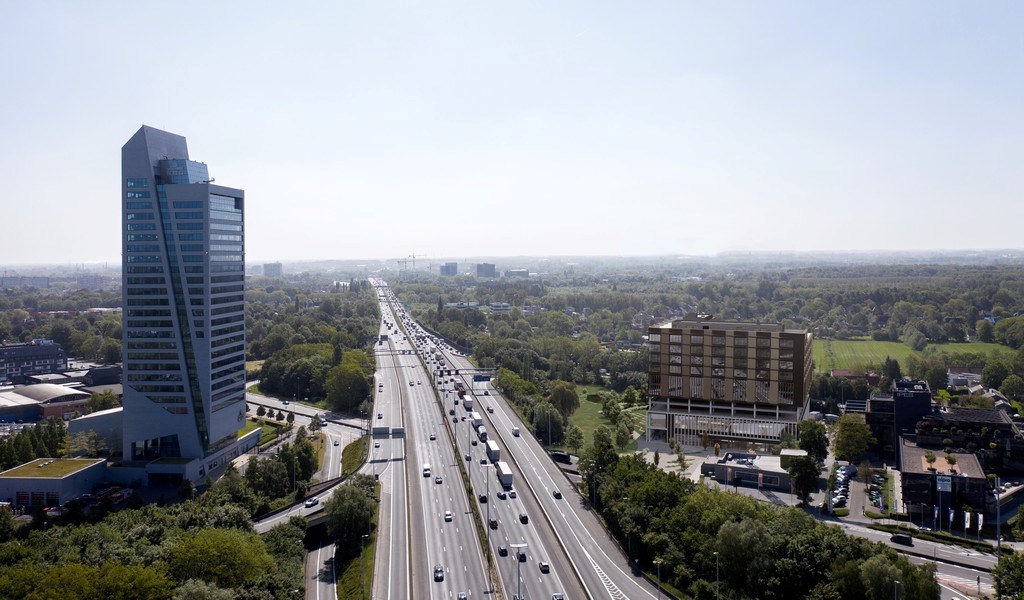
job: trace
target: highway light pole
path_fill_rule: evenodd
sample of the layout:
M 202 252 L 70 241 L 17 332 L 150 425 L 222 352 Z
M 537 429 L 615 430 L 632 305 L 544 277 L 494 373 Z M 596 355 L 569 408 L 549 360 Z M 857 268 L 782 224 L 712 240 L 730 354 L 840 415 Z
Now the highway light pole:
M 627 536 L 627 563 L 632 563 L 631 550 L 631 537 L 630 533 L 626 530 Z M 621 501 L 628 503 L 629 499 L 628 495 L 621 498 Z
M 490 508 L 489 485 L 490 477 L 487 473 L 488 470 L 494 468 L 494 465 L 488 464 L 482 466 L 485 472 L 487 504 L 487 519 L 488 523 L 487 528 L 487 545 L 489 549 L 490 542 Z
M 362 560 L 361 577 L 361 599 L 365 597 L 366 593 L 365 586 L 365 546 L 366 540 L 370 535 L 362 535 L 362 549 L 361 556 Z
M 520 552 L 526 553 L 524 549 L 529 546 L 525 543 L 520 544 L 510 544 L 510 546 L 515 552 L 514 556 L 517 564 L 517 581 L 516 583 L 517 591 L 516 595 L 517 599 L 522 600 L 523 597 L 521 591 L 521 565 L 523 561 L 520 560 Z
M 900 585 L 901 582 L 898 580 L 894 580 L 894 600 L 898 600 L 898 589 Z

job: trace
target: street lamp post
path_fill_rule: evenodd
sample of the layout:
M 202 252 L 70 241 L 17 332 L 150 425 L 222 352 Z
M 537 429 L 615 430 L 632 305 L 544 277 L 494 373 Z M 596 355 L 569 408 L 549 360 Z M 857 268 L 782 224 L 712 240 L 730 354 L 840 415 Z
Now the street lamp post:
M 898 600 L 898 589 L 901 583 L 899 580 L 894 580 L 894 600 Z
M 365 546 L 366 540 L 370 535 L 362 535 L 362 549 L 361 556 L 362 560 L 361 577 L 361 598 L 365 598 Z
M 715 551 L 714 554 L 716 561 L 716 585 L 715 589 L 716 591 L 716 600 L 718 600 L 720 591 L 719 589 L 719 585 L 720 580 L 719 575 L 719 552 Z
M 628 530 L 627 533 L 627 563 L 631 563 L 632 559 L 631 554 L 631 536 Z M 629 500 L 629 496 L 625 496 L 620 499 L 627 504 Z
M 485 473 L 486 486 L 487 506 L 487 542 L 488 548 L 490 543 L 490 505 L 489 488 L 490 476 L 485 472 L 489 469 L 494 468 L 494 465 L 491 464 L 483 465 Z
M 662 561 L 660 558 L 653 561 L 657 567 L 658 587 L 657 594 L 658 592 L 657 599 L 661 600 L 661 594 L 660 596 L 661 588 L 660 568 Z
M 996 524 L 997 534 L 997 560 L 1001 558 L 1001 547 L 1002 543 L 1001 528 L 1001 505 L 998 492 L 995 497 L 996 498 L 997 514 Z M 1000 479 L 998 476 L 995 481 L 997 490 L 1001 489 L 1000 484 Z
M 525 552 L 525 549 L 528 545 L 524 543 L 520 544 L 510 544 L 511 549 L 515 550 L 514 558 L 515 558 L 517 565 L 517 579 L 516 586 L 517 590 L 516 597 L 521 600 L 522 599 L 521 586 L 521 566 L 522 562 L 519 557 L 520 552 Z

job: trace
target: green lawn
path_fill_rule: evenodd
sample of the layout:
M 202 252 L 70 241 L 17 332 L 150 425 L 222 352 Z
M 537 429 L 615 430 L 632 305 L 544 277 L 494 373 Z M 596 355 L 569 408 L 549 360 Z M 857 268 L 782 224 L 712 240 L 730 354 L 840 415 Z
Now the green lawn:
M 342 457 L 342 474 L 353 473 L 359 469 L 365 461 L 365 452 L 369 445 L 370 441 L 369 437 L 364 436 L 344 446 Z
M 260 423 L 252 419 L 246 421 L 244 426 L 238 433 L 238 439 L 240 439 L 252 431 L 260 427 Z
M 880 366 L 887 356 L 903 363 L 908 356 L 917 353 L 902 342 L 892 342 L 868 340 L 842 340 L 814 339 L 814 358 L 816 369 L 821 372 L 836 369 L 851 369 L 855 371 L 863 371 L 870 365 Z M 933 344 L 929 347 L 950 352 L 988 353 L 994 351 L 1010 351 L 1007 347 L 997 344 L 978 342 Z
M 283 420 L 280 424 L 263 419 L 250 418 L 247 422 L 245 428 L 239 433 L 239 437 L 253 430 L 258 426 L 262 425 L 262 432 L 259 444 L 261 446 L 274 439 L 280 432 L 285 423 Z
M 593 441 L 593 434 L 598 426 L 603 425 L 611 427 L 611 423 L 602 413 L 600 403 L 590 402 L 585 399 L 588 394 L 600 393 L 607 389 L 597 386 L 577 386 L 577 390 L 580 394 L 581 398 L 580 406 L 569 418 L 570 423 L 580 427 L 584 435 L 584 448 L 591 445 Z M 633 409 L 625 412 L 630 423 L 636 431 L 638 419 L 647 420 L 644 412 Z M 636 451 L 636 442 L 632 441 L 620 450 L 627 452 Z M 552 446 L 553 449 L 572 450 L 563 446 Z M 543 443 L 544 436 L 542 431 L 539 436 Z M 636 416 L 639 411 L 640 417 Z

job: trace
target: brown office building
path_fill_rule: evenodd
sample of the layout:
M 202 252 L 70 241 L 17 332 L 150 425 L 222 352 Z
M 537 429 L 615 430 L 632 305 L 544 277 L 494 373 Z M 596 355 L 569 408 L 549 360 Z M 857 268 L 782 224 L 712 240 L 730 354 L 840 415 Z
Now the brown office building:
M 649 328 L 650 363 L 649 386 L 649 406 L 646 439 L 653 442 L 667 442 L 672 437 L 687 445 L 699 445 L 706 432 L 712 443 L 719 441 L 737 443 L 777 443 L 787 430 L 795 437 L 798 423 L 806 417 L 812 373 L 812 335 L 804 330 L 787 330 L 780 325 L 713 321 L 709 316 L 694 316 Z

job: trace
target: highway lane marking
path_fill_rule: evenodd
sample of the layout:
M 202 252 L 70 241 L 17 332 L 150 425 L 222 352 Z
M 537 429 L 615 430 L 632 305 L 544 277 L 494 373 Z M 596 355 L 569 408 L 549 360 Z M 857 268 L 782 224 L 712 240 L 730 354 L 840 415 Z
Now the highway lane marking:
M 587 550 L 583 547 L 582 543 L 568 519 L 561 509 L 557 509 L 558 513 L 569 528 L 570 532 L 576 540 L 584 554 L 594 568 L 609 594 L 611 598 L 628 598 L 615 584 L 611 579 L 597 563 Z M 546 478 L 550 482 L 554 489 L 558 489 L 554 480 L 547 471 L 544 471 L 543 476 L 537 471 L 537 465 L 539 459 L 533 450 L 526 441 L 521 439 L 517 441 L 522 451 L 523 446 L 535 460 L 526 459 L 534 473 L 542 480 Z M 653 598 L 655 596 L 631 579 L 633 578 L 628 575 L 612 561 L 612 566 L 628 580 L 635 585 L 642 592 Z M 511 418 L 506 415 L 504 410 L 499 404 L 497 411 L 504 419 L 508 425 L 512 423 Z M 583 529 L 582 521 L 573 508 L 569 506 L 569 510 Z M 593 544 L 599 548 L 600 547 L 587 529 L 587 534 Z M 539 497 L 537 502 L 540 503 Z M 488 413 L 492 415 L 496 413 Z M 608 556 L 610 560 L 613 558 Z
M 937 573 L 936 578 L 937 582 L 947 588 L 958 593 L 964 594 L 966 589 L 973 593 L 977 593 L 977 580 L 953 575 Z M 983 581 L 981 587 L 983 595 L 990 596 L 995 596 L 995 589 L 993 585 Z M 950 586 L 958 586 L 959 589 L 954 589 Z

